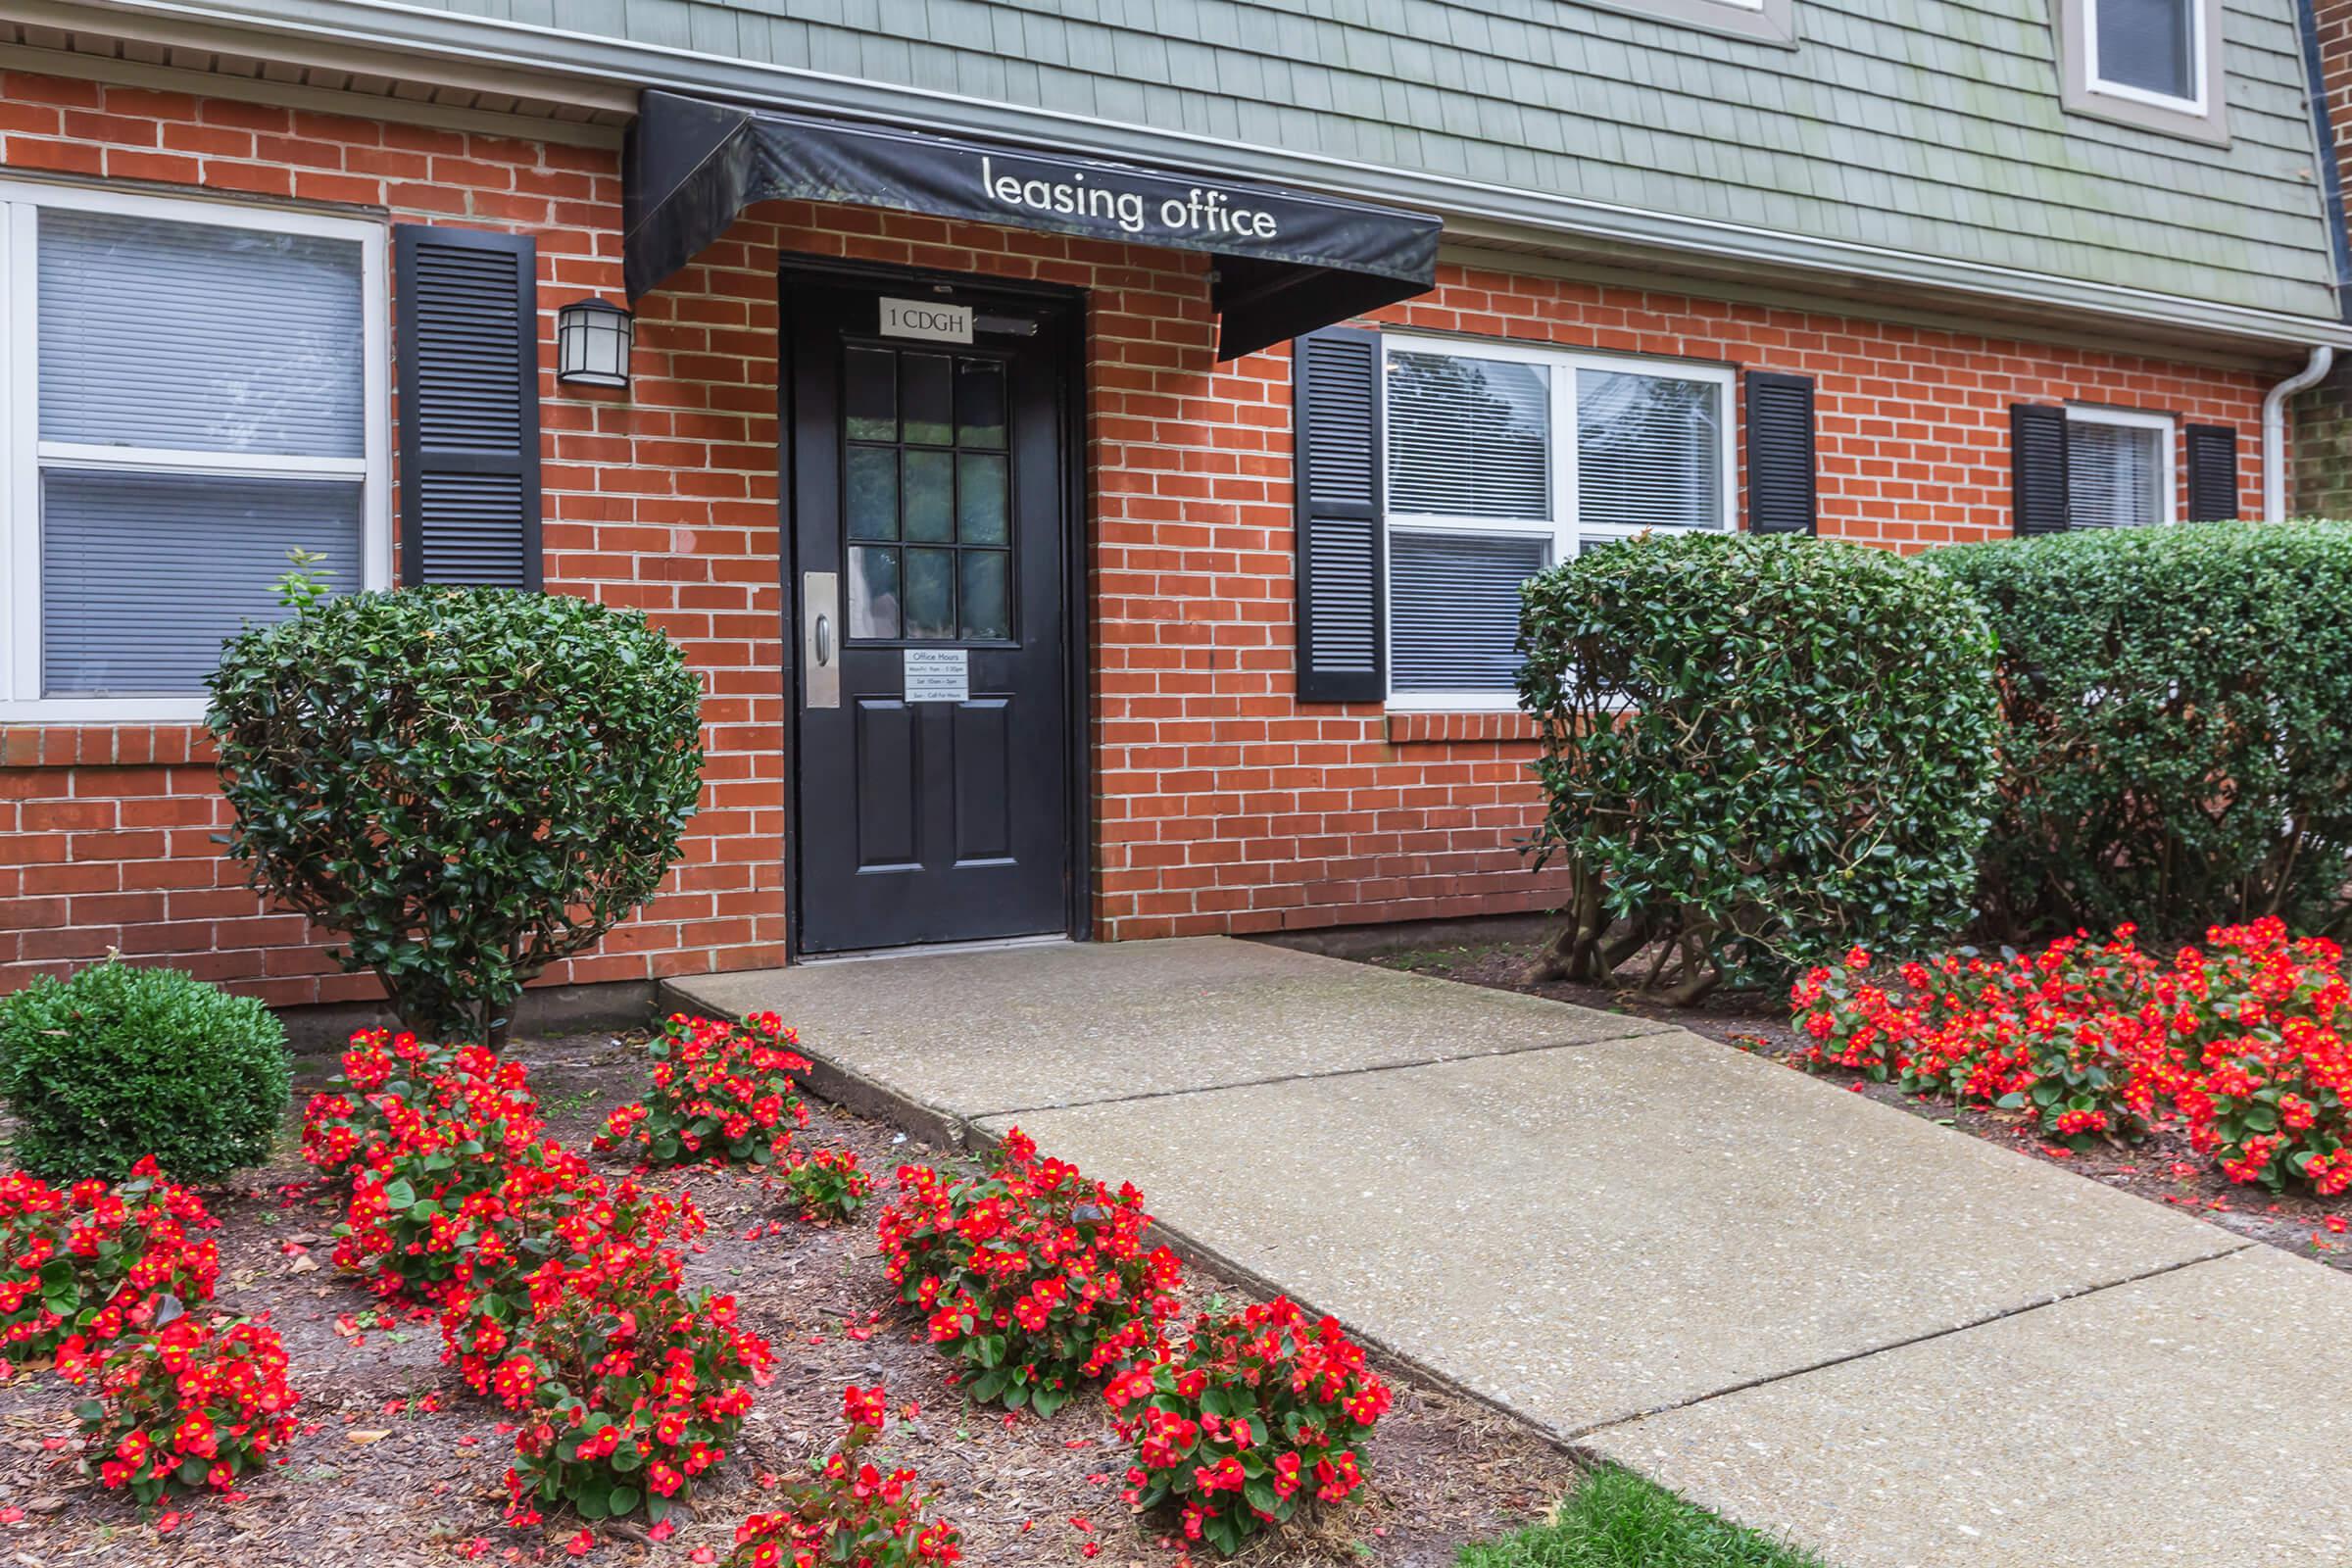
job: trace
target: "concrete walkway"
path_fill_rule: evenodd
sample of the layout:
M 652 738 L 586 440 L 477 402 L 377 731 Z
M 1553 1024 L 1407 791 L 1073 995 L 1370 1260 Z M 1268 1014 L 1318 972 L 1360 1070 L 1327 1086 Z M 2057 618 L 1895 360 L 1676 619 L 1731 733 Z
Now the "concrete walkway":
M 1238 941 L 1196 940 L 918 956 L 673 982 L 678 998 L 708 1011 L 778 1010 L 823 1069 L 811 1088 L 942 1139 L 993 1135 L 1017 1122 L 1050 1152 L 1144 1190 L 1162 1224 L 1190 1249 L 1328 1312 L 1419 1367 L 1734 1517 L 1813 1546 L 1843 1568 L 2343 1568 L 2352 1562 L 2352 1281 L 2213 1227 L 1665 1025 Z

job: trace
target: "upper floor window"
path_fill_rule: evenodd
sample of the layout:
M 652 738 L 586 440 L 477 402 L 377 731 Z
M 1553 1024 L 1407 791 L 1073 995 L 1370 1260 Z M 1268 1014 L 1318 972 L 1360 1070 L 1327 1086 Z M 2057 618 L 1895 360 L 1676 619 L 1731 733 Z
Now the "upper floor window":
M 1567 353 L 1504 343 L 1422 339 L 1383 333 L 1386 366 L 1388 636 L 1391 701 L 1409 706 L 1509 709 L 1515 702 L 1520 584 L 1554 562 L 1653 529 L 1731 528 L 1734 520 L 1732 372 L 1728 368 Z
M 333 589 L 382 586 L 390 579 L 382 229 L 361 221 L 105 192 L 0 185 L 0 718 L 77 720 L 196 718 L 222 642 L 248 622 L 280 615 L 274 587 L 295 548 L 321 555 Z
M 2220 35 L 2220 0 L 2059 0 L 2064 103 L 2069 110 L 2153 129 L 2214 141 L 2226 140 Z
M 1788 48 L 1797 43 L 1792 0 L 1586 0 L 1590 4 L 1698 30 Z

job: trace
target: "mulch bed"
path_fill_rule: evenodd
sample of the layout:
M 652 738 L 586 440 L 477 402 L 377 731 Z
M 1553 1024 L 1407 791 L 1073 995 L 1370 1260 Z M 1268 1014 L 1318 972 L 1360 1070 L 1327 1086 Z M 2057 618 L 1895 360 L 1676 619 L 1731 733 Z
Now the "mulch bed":
M 519 1531 L 501 1522 L 511 1436 L 498 1432 L 502 1411 L 470 1396 L 441 1363 L 437 1325 L 395 1318 L 328 1260 L 339 1206 L 299 1161 L 292 1115 L 277 1159 L 241 1190 L 205 1194 L 221 1226 L 220 1310 L 269 1315 L 284 1339 L 307 1425 L 282 1465 L 249 1487 L 245 1502 L 195 1501 L 169 1534 L 74 1472 L 71 1388 L 44 1371 L 0 1384 L 0 1508 L 24 1511 L 0 1527 L 0 1566 L 192 1564 L 322 1568 L 457 1563 L 480 1540 L 479 1563 L 562 1561 L 581 1520 L 560 1516 Z M 1128 1460 L 1100 1399 L 1080 1400 L 1048 1422 L 967 1405 L 946 1382 L 947 1360 L 917 1342 L 883 1276 L 873 1226 L 879 1200 L 849 1226 L 823 1230 L 798 1221 L 785 1198 L 724 1167 L 678 1172 L 711 1222 L 688 1280 L 736 1295 L 746 1323 L 777 1347 L 780 1365 L 729 1460 L 705 1480 L 668 1541 L 647 1541 L 642 1523 L 599 1525 L 586 1565 L 689 1564 L 704 1546 L 724 1557 L 741 1517 L 765 1506 L 760 1478 L 805 1467 L 838 1436 L 842 1388 L 883 1382 L 895 1409 L 914 1400 L 920 1414 L 892 1424 L 884 1453 L 919 1470 L 937 1512 L 962 1527 L 966 1562 L 981 1568 L 1082 1563 L 1092 1542 L 1098 1568 L 1206 1566 L 1213 1552 L 1184 1558 L 1162 1520 L 1137 1520 L 1119 1498 Z M 1364 1453 L 1371 1484 L 1346 1511 L 1254 1543 L 1233 1561 L 1250 1567 L 1450 1564 L 1459 1545 L 1524 1525 L 1573 1485 L 1573 1463 L 1522 1425 L 1385 1365 L 1397 1397 Z M 611 1108 L 643 1093 L 642 1062 L 628 1040 L 588 1034 L 517 1043 L 552 1131 L 583 1150 Z M 805 1142 L 854 1149 L 887 1197 L 896 1166 L 943 1157 L 880 1125 L 816 1102 Z M 1189 1305 L 1250 1294 L 1190 1269 Z M 321 1058 L 304 1061 L 296 1107 L 335 1065 Z
M 2196 1215 L 2234 1233 L 2352 1272 L 2352 1232 L 2338 1237 L 2322 1228 L 2328 1215 L 2352 1218 L 2352 1193 L 2328 1200 L 2296 1194 L 2276 1198 L 2261 1188 L 2230 1184 L 2211 1160 L 2193 1153 L 2184 1131 L 2160 1132 L 2139 1144 L 2101 1149 L 2080 1154 L 2046 1144 L 2015 1115 L 1907 1097 L 1892 1085 L 1870 1083 L 1856 1075 L 1835 1070 L 1823 1076 L 1886 1104 L 2068 1168 L 2082 1176 Z M 1692 1008 L 1677 1009 L 1644 1003 L 1635 992 L 1569 983 L 1529 984 L 1525 979 L 1543 944 L 1529 941 L 1426 948 L 1366 956 L 1366 962 L 1674 1023 L 1745 1052 L 1793 1066 L 1805 1043 L 1791 1030 L 1783 998 L 1755 993 L 1716 994 Z

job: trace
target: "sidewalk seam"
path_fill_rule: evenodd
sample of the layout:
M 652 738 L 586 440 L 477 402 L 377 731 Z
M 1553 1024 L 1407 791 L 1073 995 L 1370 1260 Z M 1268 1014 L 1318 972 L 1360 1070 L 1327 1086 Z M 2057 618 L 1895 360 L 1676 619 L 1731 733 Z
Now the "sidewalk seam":
M 2232 1257 L 2266 1245 L 2248 1240 L 2211 1253 L 2159 1265 L 2117 1279 L 2079 1287 L 2039 1300 L 2005 1308 L 1967 1322 L 1839 1355 L 1793 1369 L 1762 1375 L 1628 1415 L 1594 1423 L 1561 1434 L 1562 1441 L 1584 1451 L 1584 1441 L 1602 1433 L 1745 1392 L 1960 1334 L 2116 1289 Z
M 1146 1102 L 1162 1099 L 1399 1071 L 1641 1040 L 1660 1040 L 1678 1036 L 1704 1042 L 1704 1038 L 1680 1026 L 1588 1039 L 1546 1041 L 1452 1055 L 1275 1076 L 1058 1102 L 1050 1102 L 956 1114 L 969 1126 L 1000 1117 Z

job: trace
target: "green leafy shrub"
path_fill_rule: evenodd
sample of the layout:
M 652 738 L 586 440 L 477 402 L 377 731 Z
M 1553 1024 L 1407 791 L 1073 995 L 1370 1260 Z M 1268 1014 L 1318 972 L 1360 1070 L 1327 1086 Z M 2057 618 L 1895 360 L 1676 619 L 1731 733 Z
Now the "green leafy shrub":
M 2007 770 L 1984 865 L 1984 908 L 1996 935 L 2017 938 L 2134 922 L 2158 937 L 2184 937 L 2213 924 L 2278 915 L 2300 933 L 2344 935 L 2352 920 L 2352 523 L 2210 523 L 2093 531 L 1941 550 L 1929 559 L 1981 601 L 1998 637 Z
M 0 1001 L 0 1093 L 19 1120 L 14 1150 L 19 1165 L 51 1179 L 123 1180 L 147 1154 L 175 1182 L 206 1183 L 267 1158 L 290 1096 L 291 1072 L 282 1028 L 261 1002 L 232 996 L 178 971 L 136 967 L 109 959 L 63 981 L 44 978 Z
M 1523 591 L 1521 703 L 1539 721 L 1547 814 L 1533 847 L 1539 864 L 1557 858 L 1570 872 L 1568 920 L 1538 975 L 1602 983 L 1641 949 L 1656 944 L 1642 983 L 1671 1001 L 1690 1002 L 1725 980 L 1762 979 L 1856 942 L 1923 946 L 1966 919 L 1995 779 L 1992 647 L 1982 612 L 1949 579 L 1888 552 L 1823 541 L 1706 534 L 1643 537 L 1578 557 L 1534 578 Z
M 348 937 L 335 956 L 347 970 L 373 970 L 405 1020 L 421 1035 L 498 1040 L 519 987 L 551 963 L 584 950 L 654 894 L 677 853 L 700 787 L 699 684 L 676 648 L 641 616 L 566 596 L 485 589 L 425 588 L 347 595 L 307 604 L 292 617 L 234 638 L 212 678 L 208 723 L 219 744 L 221 783 L 235 811 L 229 853 L 248 863 L 252 885 Z

